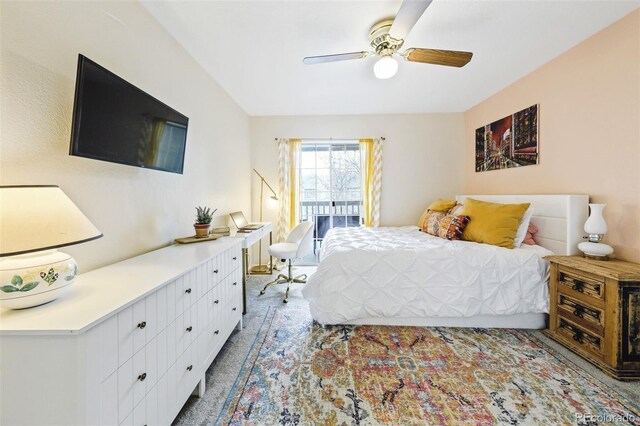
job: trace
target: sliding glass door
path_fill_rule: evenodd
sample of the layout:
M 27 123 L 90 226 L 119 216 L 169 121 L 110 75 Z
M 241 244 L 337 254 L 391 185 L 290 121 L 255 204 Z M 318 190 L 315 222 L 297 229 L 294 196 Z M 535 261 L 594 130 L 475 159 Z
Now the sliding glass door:
M 299 209 L 301 221 L 311 220 L 315 222 L 314 237 L 314 254 L 316 254 L 327 231 L 334 227 L 349 227 L 360 226 L 361 222 L 362 189 L 361 184 L 360 154 L 358 141 L 337 141 L 329 143 L 320 141 L 305 140 L 302 145 L 299 175 L 300 179 Z

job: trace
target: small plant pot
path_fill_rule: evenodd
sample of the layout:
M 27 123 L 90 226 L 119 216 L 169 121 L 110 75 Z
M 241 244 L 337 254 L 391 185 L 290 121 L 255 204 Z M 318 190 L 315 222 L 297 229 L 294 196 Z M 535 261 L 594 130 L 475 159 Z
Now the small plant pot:
M 198 238 L 207 238 L 209 234 L 209 232 L 210 224 L 194 224 L 195 231 L 196 233 L 195 237 Z

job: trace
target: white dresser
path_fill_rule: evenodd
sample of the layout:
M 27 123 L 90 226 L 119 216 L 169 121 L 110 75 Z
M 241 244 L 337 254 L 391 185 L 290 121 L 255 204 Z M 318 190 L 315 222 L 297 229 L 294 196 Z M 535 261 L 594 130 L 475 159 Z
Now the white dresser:
M 44 424 L 67 425 L 167 425 L 172 422 L 189 396 L 195 391 L 201 396 L 204 391 L 205 372 L 235 327 L 242 328 L 242 276 L 241 239 L 223 238 L 216 241 L 171 246 L 80 275 L 69 295 L 43 306 L 19 311 L 0 311 L 0 425 L 37 425 Z

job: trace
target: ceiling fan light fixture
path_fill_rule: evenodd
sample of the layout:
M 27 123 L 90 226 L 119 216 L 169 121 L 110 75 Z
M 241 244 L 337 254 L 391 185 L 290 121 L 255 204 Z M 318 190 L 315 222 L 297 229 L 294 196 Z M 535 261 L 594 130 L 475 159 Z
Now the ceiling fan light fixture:
M 395 59 L 390 56 L 384 56 L 377 61 L 374 65 L 373 69 L 375 76 L 379 79 L 388 79 L 392 77 L 397 73 L 398 67 L 398 63 Z

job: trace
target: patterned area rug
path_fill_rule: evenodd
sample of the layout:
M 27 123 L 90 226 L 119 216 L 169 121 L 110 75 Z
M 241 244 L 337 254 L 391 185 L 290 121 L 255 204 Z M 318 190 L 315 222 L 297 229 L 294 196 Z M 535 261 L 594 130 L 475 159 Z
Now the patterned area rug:
M 330 326 L 324 329 L 315 325 L 306 309 L 275 308 L 269 312 L 216 424 L 289 425 L 323 424 L 330 425 L 506 424 L 513 425 L 543 424 L 548 425 L 566 424 L 581 425 L 611 424 L 640 425 L 640 407 L 601 387 L 594 378 L 586 376 L 568 363 L 553 356 L 548 348 L 525 332 L 510 329 L 504 330 L 383 326 Z

